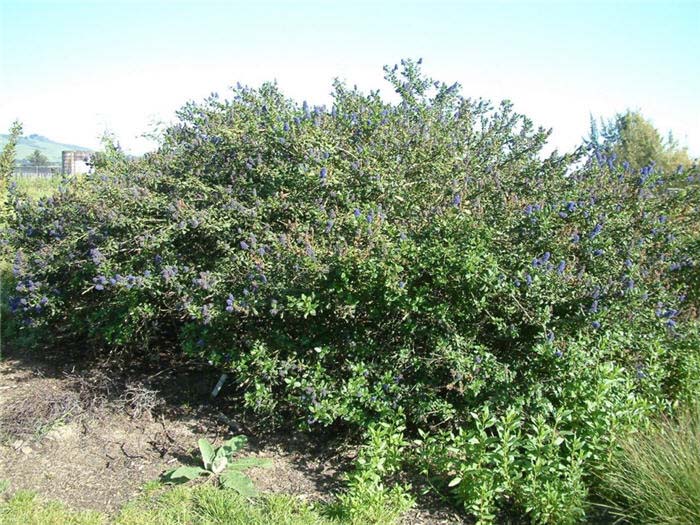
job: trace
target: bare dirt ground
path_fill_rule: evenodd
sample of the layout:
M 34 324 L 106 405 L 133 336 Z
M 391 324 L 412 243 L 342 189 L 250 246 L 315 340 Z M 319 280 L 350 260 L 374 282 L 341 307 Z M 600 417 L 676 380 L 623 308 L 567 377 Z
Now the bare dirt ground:
M 355 452 L 351 447 L 342 446 L 329 435 L 319 436 L 318 441 L 298 432 L 265 432 L 265 422 L 247 420 L 225 394 L 212 401 L 209 395 L 218 378 L 217 372 L 209 367 L 190 363 L 173 363 L 171 356 L 148 363 L 125 363 L 123 358 L 86 358 L 48 352 L 40 354 L 5 350 L 0 363 L 0 480 L 10 481 L 10 493 L 22 489 L 34 490 L 44 498 L 59 500 L 76 509 L 91 509 L 112 513 L 139 494 L 144 483 L 157 479 L 162 472 L 182 464 L 196 462 L 197 439 L 205 437 L 216 444 L 238 433 L 247 435 L 251 443 L 243 455 L 271 458 L 272 468 L 250 470 L 249 474 L 261 492 L 282 492 L 295 495 L 310 501 L 329 500 L 339 488 L 342 471 L 349 467 Z M 458 523 L 460 517 L 448 509 L 437 510 L 427 501 L 406 516 L 406 523 Z

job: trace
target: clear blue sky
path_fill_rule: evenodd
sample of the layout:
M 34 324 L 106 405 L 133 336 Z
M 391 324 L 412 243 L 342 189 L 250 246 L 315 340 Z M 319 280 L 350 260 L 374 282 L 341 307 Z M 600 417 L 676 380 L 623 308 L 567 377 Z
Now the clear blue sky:
M 25 124 L 25 133 L 39 133 L 55 140 L 95 147 L 106 128 L 115 133 L 124 146 L 138 153 L 151 145 L 139 135 L 149 131 L 154 122 L 172 120 L 174 111 L 189 99 L 201 99 L 214 90 L 224 95 L 237 81 L 254 85 L 275 78 L 288 95 L 315 103 L 328 103 L 331 80 L 337 76 L 364 88 L 388 90 L 380 69 L 405 57 L 423 58 L 425 71 L 438 80 L 461 82 L 466 96 L 513 100 L 516 109 L 530 116 L 537 124 L 553 128 L 552 145 L 568 150 L 587 133 L 589 114 L 608 117 L 628 108 L 641 110 L 663 133 L 671 129 L 694 156 L 700 155 L 700 1 L 427 1 L 314 1 L 54 0 L 0 0 L 0 132 L 18 117 Z

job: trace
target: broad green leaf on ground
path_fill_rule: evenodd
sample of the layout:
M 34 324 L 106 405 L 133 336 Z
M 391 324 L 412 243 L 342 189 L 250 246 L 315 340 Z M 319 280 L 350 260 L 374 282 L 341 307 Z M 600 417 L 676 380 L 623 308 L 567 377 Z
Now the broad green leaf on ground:
M 188 481 L 196 478 L 203 474 L 207 474 L 207 470 L 200 467 L 187 466 L 183 466 L 167 472 L 163 474 L 163 478 L 167 481 L 177 483 Z
M 225 454 L 221 453 L 221 449 L 213 461 L 210 469 L 214 474 L 218 474 L 224 471 L 228 465 L 228 460 Z
M 272 461 L 267 458 L 242 458 L 237 460 L 236 460 L 229 465 L 229 468 L 237 470 L 241 470 L 253 467 L 269 467 L 272 465 Z
M 235 490 L 243 496 L 250 497 L 257 495 L 257 491 L 255 488 L 251 479 L 237 470 L 229 470 L 221 474 L 220 479 L 223 486 L 230 489 Z
M 198 441 L 199 449 L 201 453 L 204 466 L 205 469 L 211 470 L 213 461 L 215 456 L 215 452 L 211 444 L 205 439 L 199 439 Z
M 241 435 L 239 436 L 235 436 L 229 440 L 223 443 L 221 448 L 226 449 L 228 455 L 236 452 L 242 449 L 246 446 L 248 441 L 246 436 Z

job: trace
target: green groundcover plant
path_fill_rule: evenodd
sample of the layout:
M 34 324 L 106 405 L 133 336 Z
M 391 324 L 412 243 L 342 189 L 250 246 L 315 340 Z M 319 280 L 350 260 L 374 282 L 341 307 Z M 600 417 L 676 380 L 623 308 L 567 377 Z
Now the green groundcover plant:
M 174 344 L 190 355 L 206 358 L 232 374 L 249 409 L 307 428 L 354 429 L 385 422 L 409 440 L 392 472 L 418 471 L 484 523 L 506 513 L 525 515 L 537 523 L 566 523 L 581 520 L 618 438 L 653 414 L 667 411 L 698 393 L 700 332 L 696 314 L 699 302 L 700 196 L 697 169 L 663 173 L 651 165 L 638 170 L 600 150 L 582 148 L 571 154 L 542 154 L 548 134 L 504 102 L 497 106 L 461 96 L 459 86 L 435 81 L 422 74 L 419 62 L 405 61 L 384 71 L 395 95 L 392 101 L 335 82 L 332 107 L 301 105 L 283 96 L 274 84 L 236 88 L 228 101 L 216 96 L 184 106 L 156 152 L 131 161 L 111 144 L 95 159 L 95 173 L 61 185 L 56 195 L 34 202 L 15 189 L 8 243 L 14 254 L 14 292 L 8 304 L 27 331 L 39 327 L 109 347 L 153 348 Z
M 243 436 L 235 436 L 225 442 L 218 448 L 214 448 L 210 442 L 202 437 L 198 442 L 203 467 L 186 465 L 167 471 L 162 476 L 163 481 L 167 483 L 184 483 L 205 476 L 217 479 L 223 487 L 234 490 L 243 496 L 250 497 L 257 495 L 257 491 L 254 486 L 252 480 L 242 471 L 254 467 L 270 467 L 271 463 L 270 459 L 249 457 L 234 459 L 233 456 L 247 444 L 247 438 Z

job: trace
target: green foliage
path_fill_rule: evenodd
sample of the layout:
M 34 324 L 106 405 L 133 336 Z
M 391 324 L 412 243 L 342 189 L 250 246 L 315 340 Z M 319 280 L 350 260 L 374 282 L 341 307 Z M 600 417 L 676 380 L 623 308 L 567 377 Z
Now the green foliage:
M 30 156 L 25 159 L 28 165 L 34 167 L 41 167 L 46 166 L 49 162 L 48 158 L 42 153 L 37 149 L 35 149 Z
M 228 489 L 234 490 L 243 496 L 248 497 L 256 496 L 257 492 L 251 479 L 241 471 L 253 467 L 267 467 L 271 465 L 271 460 L 259 458 L 244 458 L 236 459 L 232 457 L 247 444 L 247 437 L 242 436 L 236 436 L 225 442 L 219 448 L 215 448 L 204 438 L 198 441 L 203 467 L 193 466 L 182 466 L 166 472 L 161 476 L 165 483 L 182 483 L 193 480 L 202 476 L 210 476 L 218 479 L 220 485 Z
M 301 428 L 366 429 L 401 418 L 406 438 L 420 438 L 421 445 L 398 448 L 410 462 L 382 473 L 379 460 L 358 466 L 342 506 L 356 509 L 352 494 L 363 492 L 400 504 L 405 491 L 388 487 L 395 469 L 421 469 L 469 512 L 485 523 L 511 510 L 542 524 L 580 520 L 619 439 L 649 418 L 694 395 L 699 381 L 700 189 L 697 170 L 662 172 L 659 165 L 636 169 L 597 151 L 541 157 L 547 134 L 504 102 L 498 106 L 460 96 L 459 88 L 423 76 L 417 62 L 405 61 L 402 68 L 386 68 L 386 77 L 400 99 L 394 104 L 336 82 L 332 109 L 300 105 L 284 97 L 273 84 L 235 90 L 231 101 L 212 96 L 201 104 L 188 103 L 179 113 L 180 122 L 166 131 L 160 150 L 137 161 L 126 158 L 113 143 L 96 160 L 96 172 L 62 186 L 57 195 L 34 202 L 19 191 L 12 194 L 15 212 L 10 239 L 15 255 L 16 293 L 9 303 L 28 331 L 39 326 L 107 347 L 143 349 L 176 345 L 188 354 L 209 360 L 236 378 L 246 407 L 274 421 L 295 421 Z
M 207 485 L 190 487 L 178 487 L 158 495 L 143 498 L 126 506 L 115 520 L 115 525 L 204 525 L 215 523 L 237 525 L 266 525 L 270 524 L 291 525 L 330 525 L 332 522 L 324 518 L 309 504 L 287 495 L 265 495 L 252 501 L 240 495 L 236 491 L 219 490 Z
M 6 220 L 8 216 L 8 212 L 6 208 L 7 204 L 7 192 L 11 176 L 14 168 L 17 142 L 22 132 L 22 125 L 17 120 L 11 126 L 9 135 L 7 141 L 4 145 L 0 154 L 0 226 L 4 226 Z
M 56 502 L 42 502 L 32 492 L 19 491 L 6 501 L 0 502 L 0 524 L 5 525 L 101 525 L 107 522 L 104 516 L 96 512 L 85 511 L 81 512 L 72 511 L 61 504 Z
M 347 490 L 343 493 L 326 509 L 326 513 L 344 523 L 365 523 L 388 524 L 398 522 L 402 514 L 411 508 L 414 502 L 409 492 L 410 486 L 395 484 L 389 486 L 386 482 L 401 471 L 402 463 L 406 458 L 406 451 L 408 444 L 403 435 L 405 427 L 396 424 L 381 423 L 371 425 L 367 432 L 367 441 L 360 451 L 355 468 L 346 478 Z
M 17 191 L 22 193 L 35 200 L 48 197 L 57 192 L 60 184 L 62 180 L 62 176 L 58 175 L 46 176 L 25 176 L 14 177 L 13 182 L 16 186 Z
M 686 169 L 690 167 L 692 163 L 685 148 L 681 148 L 671 133 L 665 141 L 653 125 L 638 112 L 628 110 L 624 113 L 618 114 L 608 122 L 602 122 L 602 128 L 599 133 L 595 120 L 591 119 L 591 131 L 587 140 L 590 146 L 604 150 L 608 156 L 613 156 L 621 161 L 626 161 L 633 169 L 640 169 L 653 163 L 657 165 L 662 171 L 667 172 L 674 170 L 681 166 Z
M 621 449 L 614 457 L 611 467 L 605 474 L 606 484 L 615 502 L 613 507 L 618 514 L 631 522 L 662 524 L 694 524 L 700 522 L 700 403 L 696 402 L 688 409 L 680 409 L 675 418 L 666 418 L 638 431 L 625 440 Z
M 208 525 L 214 523 L 233 525 L 329 525 L 334 522 L 324 518 L 310 505 L 288 495 L 268 495 L 252 501 L 233 491 L 219 490 L 208 485 L 178 487 L 167 491 L 150 491 L 145 495 L 129 503 L 112 518 L 98 512 L 74 511 L 56 502 L 45 502 L 28 492 L 18 492 L 5 502 L 0 502 L 0 525 L 100 525 L 110 523 L 117 525 Z

